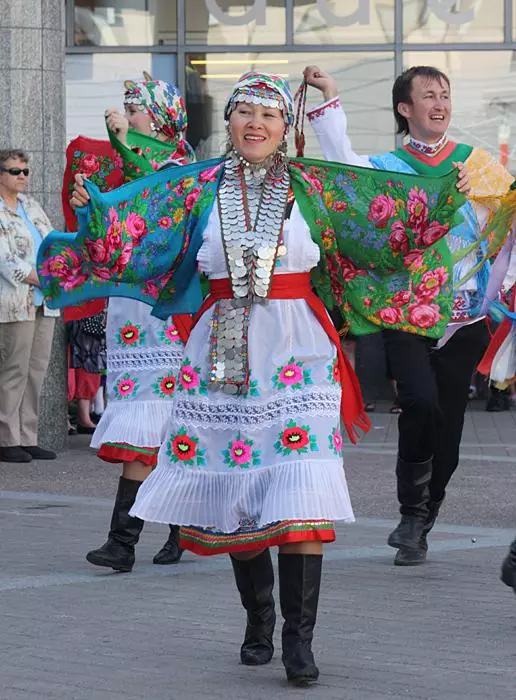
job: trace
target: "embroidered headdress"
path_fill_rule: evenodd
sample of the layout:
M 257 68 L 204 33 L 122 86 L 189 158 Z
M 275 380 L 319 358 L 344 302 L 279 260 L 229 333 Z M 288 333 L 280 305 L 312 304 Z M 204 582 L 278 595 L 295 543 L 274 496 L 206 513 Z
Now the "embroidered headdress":
M 236 84 L 224 110 L 224 117 L 227 121 L 238 102 L 243 102 L 263 105 L 268 107 L 281 109 L 287 127 L 293 126 L 294 118 L 294 111 L 293 96 L 287 81 L 279 76 L 264 73 L 248 72 L 243 75 Z
M 186 132 L 188 123 L 185 105 L 183 98 L 177 87 L 172 84 L 159 80 L 154 80 L 144 71 L 144 80 L 135 82 L 129 80 L 124 83 L 125 87 L 124 104 L 133 104 L 150 116 L 156 130 L 166 135 L 169 141 L 177 144 L 178 157 L 192 154 L 192 150 L 186 139 Z

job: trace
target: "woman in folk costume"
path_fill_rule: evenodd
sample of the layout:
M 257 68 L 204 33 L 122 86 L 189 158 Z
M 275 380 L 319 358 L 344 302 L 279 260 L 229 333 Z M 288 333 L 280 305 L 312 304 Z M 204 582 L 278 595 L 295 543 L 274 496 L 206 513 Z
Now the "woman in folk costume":
M 152 276 L 161 290 L 153 312 L 159 316 L 199 309 L 179 373 L 167 438 L 159 452 L 158 466 L 140 488 L 131 514 L 153 521 L 181 523 L 181 546 L 199 554 L 229 553 L 248 622 L 240 658 L 247 665 L 265 664 L 272 658 L 275 615 L 270 547 L 279 546 L 280 605 L 283 618 L 282 658 L 289 681 L 304 686 L 319 677 L 311 646 L 318 605 L 324 543 L 335 540 L 334 521 L 354 521 L 342 461 L 341 424 L 354 442 L 357 430 L 369 428 L 356 378 L 340 348 L 339 338 L 325 308 L 340 308 L 356 333 L 372 332 L 389 322 L 393 280 L 409 282 L 410 273 L 402 260 L 393 255 L 384 228 L 367 220 L 368 206 L 390 187 L 388 175 L 321 162 L 286 158 L 286 136 L 293 121 L 293 99 L 283 78 L 250 72 L 237 83 L 224 111 L 229 138 L 226 158 L 161 172 L 103 195 L 92 185 L 75 190 L 80 203 L 91 202 L 79 212 L 81 231 L 72 243 L 56 232 L 39 257 L 39 271 L 48 304 L 61 306 L 103 295 L 121 294 L 139 299 L 146 278 Z M 125 230 L 134 211 L 145 221 L 145 233 L 126 261 L 114 250 L 109 263 L 117 268 L 109 281 L 94 271 L 88 249 L 107 240 L 114 224 Z M 442 179 L 400 176 L 395 187 L 402 204 L 415 181 L 432 196 L 430 216 L 438 226 L 461 205 L 454 174 Z M 433 317 L 422 308 L 417 325 L 404 322 L 411 332 L 441 335 L 449 317 L 450 288 L 443 282 L 436 291 Z M 438 240 L 421 250 L 429 274 L 438 269 L 442 279 L 450 262 L 447 247 Z M 209 277 L 210 293 L 202 305 L 197 266 Z M 415 246 L 416 233 L 408 232 L 407 253 Z M 149 199 L 161 197 L 161 207 L 150 210 Z M 368 311 L 364 314 L 363 295 L 369 295 Z M 159 223 L 166 217 L 167 231 Z
M 108 405 L 93 435 L 92 447 L 98 448 L 98 456 L 108 462 L 123 464 L 107 542 L 102 547 L 88 552 L 86 558 L 91 564 L 130 572 L 135 560 L 134 549 L 143 527 L 143 520 L 128 515 L 139 488 L 157 462 L 157 454 L 166 433 L 166 426 L 171 410 L 171 397 L 175 388 L 175 378 L 182 359 L 185 319 L 172 317 L 164 321 L 151 316 L 149 305 L 136 300 L 115 298 L 109 302 L 107 329 L 108 373 L 107 380 Z M 140 82 L 126 81 L 125 116 L 113 108 L 105 113 L 111 143 L 122 160 L 125 180 L 133 180 L 168 164 L 182 165 L 194 159 L 193 152 L 186 140 L 187 118 L 183 99 L 176 87 L 162 81 L 155 81 L 145 74 L 145 80 Z M 154 564 L 172 564 L 180 559 L 182 552 L 179 546 L 178 527 L 170 524 L 169 537 L 163 548 L 154 557 Z M 97 160 L 85 160 L 83 156 L 77 163 L 83 175 L 99 177 Z M 128 229 L 134 241 L 142 234 L 139 218 L 134 214 Z M 106 250 L 100 246 L 92 254 L 100 268 L 104 260 Z M 145 293 L 152 297 L 157 289 L 153 281 L 149 279 Z M 72 197 L 72 208 L 80 203 Z M 76 175 L 76 180 L 82 184 L 82 175 Z M 89 169 L 84 171 L 85 162 Z

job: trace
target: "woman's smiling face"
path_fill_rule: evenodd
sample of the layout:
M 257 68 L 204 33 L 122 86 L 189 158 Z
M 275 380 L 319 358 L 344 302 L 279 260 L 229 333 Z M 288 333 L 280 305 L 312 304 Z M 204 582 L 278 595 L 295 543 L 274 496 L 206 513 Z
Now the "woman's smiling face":
M 252 163 L 262 162 L 276 151 L 282 142 L 285 134 L 286 127 L 282 112 L 277 108 L 268 107 L 258 104 L 251 104 L 243 102 L 238 102 L 229 119 L 230 134 L 233 145 L 239 154 L 248 161 Z

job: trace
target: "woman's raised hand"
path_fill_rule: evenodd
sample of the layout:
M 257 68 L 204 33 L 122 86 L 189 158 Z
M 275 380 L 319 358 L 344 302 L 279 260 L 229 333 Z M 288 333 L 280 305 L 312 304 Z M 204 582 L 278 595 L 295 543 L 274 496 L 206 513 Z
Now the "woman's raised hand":
M 105 113 L 106 123 L 109 129 L 114 133 L 115 133 L 120 142 L 125 145 L 127 142 L 127 135 L 129 127 L 128 119 L 118 110 L 115 108 L 108 108 Z
M 87 191 L 84 186 L 84 176 L 80 174 L 76 174 L 74 180 L 74 184 L 72 196 L 70 200 L 70 205 L 73 210 L 79 207 L 85 206 L 89 202 L 90 198 Z
M 307 84 L 318 89 L 323 93 L 325 100 L 329 100 L 338 96 L 337 84 L 332 75 L 322 70 L 317 66 L 307 66 L 304 71 L 303 74 L 304 79 Z

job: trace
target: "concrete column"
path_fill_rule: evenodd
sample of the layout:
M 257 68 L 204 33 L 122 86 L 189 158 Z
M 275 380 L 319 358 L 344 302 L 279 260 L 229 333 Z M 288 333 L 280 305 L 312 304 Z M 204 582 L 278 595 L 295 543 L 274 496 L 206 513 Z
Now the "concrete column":
M 0 0 L 0 147 L 19 147 L 28 151 L 31 159 L 31 194 L 41 203 L 55 227 L 59 229 L 63 224 L 60 196 L 65 147 L 65 13 L 63 0 Z M 51 362 L 43 393 L 40 420 L 40 445 L 60 450 L 67 445 L 66 414 L 66 351 L 63 324 L 59 322 L 56 327 Z

